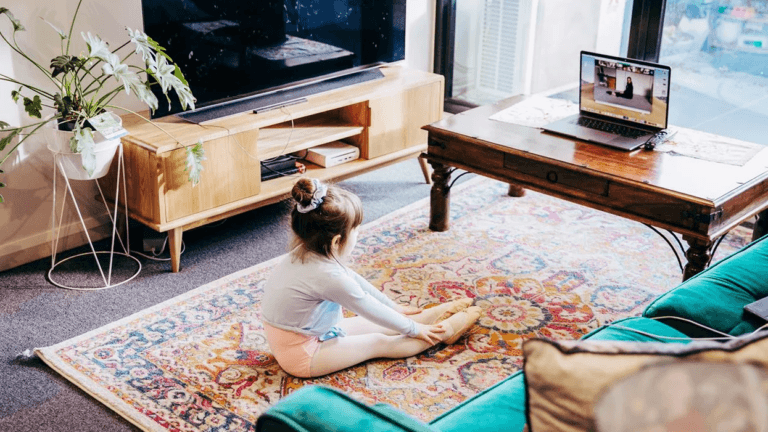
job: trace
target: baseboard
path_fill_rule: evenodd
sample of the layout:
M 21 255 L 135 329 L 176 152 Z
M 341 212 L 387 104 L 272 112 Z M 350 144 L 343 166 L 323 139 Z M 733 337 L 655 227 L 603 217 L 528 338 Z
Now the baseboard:
M 52 235 L 50 229 L 32 235 L 7 244 L 0 245 L 0 272 L 43 258 L 51 257 L 51 245 Z M 59 244 L 57 255 L 65 251 L 88 243 L 79 219 L 61 226 Z M 109 237 L 112 227 L 108 220 L 102 220 L 90 217 L 84 220 L 92 241 L 97 241 Z

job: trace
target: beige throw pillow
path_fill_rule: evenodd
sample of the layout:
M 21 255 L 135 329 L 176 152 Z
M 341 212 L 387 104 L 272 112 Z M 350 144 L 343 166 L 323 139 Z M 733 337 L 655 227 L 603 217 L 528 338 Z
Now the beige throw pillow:
M 679 362 L 701 362 L 751 364 L 763 368 L 768 368 L 768 331 L 722 343 L 716 342 L 692 342 L 688 344 L 606 341 L 553 341 L 533 339 L 526 342 L 523 349 L 525 358 L 524 368 L 526 381 L 528 426 L 531 432 L 560 431 L 595 431 L 595 405 L 604 393 L 608 392 L 614 384 L 648 367 Z

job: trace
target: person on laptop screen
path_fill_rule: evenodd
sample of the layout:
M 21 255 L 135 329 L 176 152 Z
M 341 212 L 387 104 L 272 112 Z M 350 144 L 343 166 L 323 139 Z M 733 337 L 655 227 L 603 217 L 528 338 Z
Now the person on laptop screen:
M 639 148 L 655 136 L 662 136 L 661 132 L 667 127 L 670 78 L 671 67 L 650 62 L 582 51 L 581 56 L 579 95 L 579 114 L 555 121 L 542 127 L 545 131 L 556 133 L 595 143 L 606 145 L 628 151 Z
M 631 77 L 627 77 L 627 83 L 623 92 L 616 92 L 614 93 L 616 97 L 621 97 L 627 99 L 632 99 L 633 97 L 633 88 L 632 79 Z

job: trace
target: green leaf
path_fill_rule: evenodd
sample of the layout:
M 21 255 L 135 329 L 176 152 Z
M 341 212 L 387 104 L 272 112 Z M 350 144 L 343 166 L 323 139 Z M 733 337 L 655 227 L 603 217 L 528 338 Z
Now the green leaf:
M 199 183 L 202 169 L 203 171 L 202 161 L 206 159 L 202 141 L 198 141 L 198 143 L 192 146 L 186 147 L 186 164 L 185 171 L 189 171 L 189 180 L 194 188 Z
M 151 37 L 147 36 L 147 40 L 149 44 L 156 52 L 164 57 L 170 62 L 172 62 L 172 60 L 170 56 L 165 52 L 165 48 L 161 46 L 154 40 Z
M 0 188 L 6 187 L 6 184 L 2 182 L 0 182 Z
M 11 92 L 11 96 L 14 101 L 14 102 L 18 102 L 19 98 L 21 95 L 21 93 L 22 87 L 18 87 L 20 88 Z
M 0 193 L 0 204 L 4 203 L 4 199 L 2 195 Z
M 7 122 L 1 121 L 0 122 L 0 129 L 4 129 L 10 126 Z M 0 172 L 2 172 L 1 170 Z
M 25 29 L 23 25 L 14 16 L 8 9 L 4 7 L 0 7 L 0 14 L 5 14 L 9 18 L 12 23 L 14 28 L 14 32 L 17 31 L 24 31 Z
M 19 134 L 20 130 L 21 129 L 14 129 L 14 130 L 4 137 L 0 139 L 0 151 L 3 151 L 8 144 L 12 141 L 15 136 Z
M 52 70 L 52 75 L 55 77 L 62 73 L 67 73 L 75 71 L 84 65 L 87 59 L 82 59 L 75 56 L 60 55 L 60 56 L 55 57 L 51 60 L 50 67 Z
M 30 99 L 24 96 L 24 103 L 25 111 L 32 117 L 41 118 L 42 104 L 39 95 L 35 95 L 33 99 Z
M 96 166 L 95 145 L 93 138 L 92 130 L 89 128 L 83 128 L 82 130 L 78 124 L 74 132 L 74 136 L 70 140 L 70 150 L 76 153 L 80 153 L 82 162 L 83 169 L 91 176 L 92 176 Z
M 68 119 L 71 113 L 75 108 L 73 105 L 72 99 L 70 96 L 66 96 L 62 97 L 58 92 L 54 96 L 54 106 L 64 119 Z
M 174 65 L 175 67 L 174 74 L 185 86 L 189 87 L 189 85 L 187 81 L 183 75 L 178 65 Z

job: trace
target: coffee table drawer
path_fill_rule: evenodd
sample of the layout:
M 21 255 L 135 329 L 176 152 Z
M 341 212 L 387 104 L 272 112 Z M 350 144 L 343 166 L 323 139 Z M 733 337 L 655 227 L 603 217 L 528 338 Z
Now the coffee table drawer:
M 504 167 L 513 170 L 517 173 L 532 177 L 534 179 L 520 179 L 540 184 L 544 187 L 550 187 L 556 185 L 581 191 L 591 194 L 607 196 L 608 192 L 608 180 L 599 178 L 573 170 L 530 159 L 509 154 L 504 154 Z

